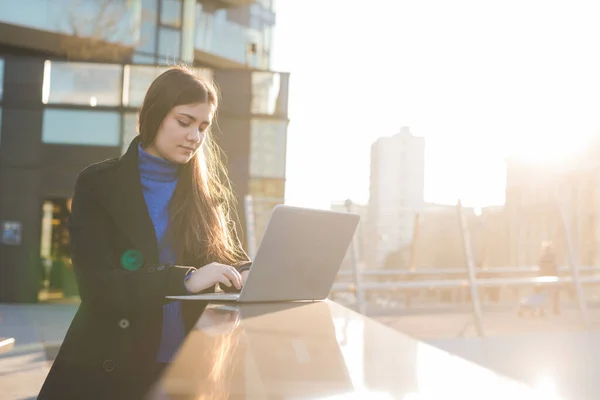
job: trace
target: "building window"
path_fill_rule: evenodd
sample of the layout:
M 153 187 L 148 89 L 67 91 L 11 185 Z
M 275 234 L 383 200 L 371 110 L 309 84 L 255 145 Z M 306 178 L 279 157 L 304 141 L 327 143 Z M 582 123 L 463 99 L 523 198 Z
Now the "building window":
M 132 140 L 138 135 L 138 113 L 128 112 L 123 114 L 122 118 L 123 136 L 121 150 L 121 154 L 125 154 L 130 145 Z
M 161 7 L 161 14 L 160 23 L 163 25 L 171 26 L 176 28 L 180 28 L 182 24 L 182 0 L 162 0 Z
M 120 127 L 121 123 L 120 113 L 113 111 L 57 109 L 50 108 L 44 110 L 43 118 L 42 137 L 42 142 L 49 144 L 64 144 L 98 146 L 120 146 Z
M 284 203 L 285 187 L 285 179 L 253 178 L 249 182 L 249 193 L 252 197 L 252 206 L 254 218 L 254 233 L 256 240 L 256 245 L 260 242 L 272 211 L 276 205 Z
M 151 22 L 147 22 L 143 21 L 141 25 L 140 38 L 137 48 L 137 50 L 141 52 L 150 53 L 154 54 L 156 50 L 156 24 Z
M 0 101 L 2 100 L 3 96 L 4 78 L 4 59 L 0 58 Z
M 199 2 L 196 6 L 196 17 L 195 48 L 199 50 L 212 53 L 249 66 L 261 69 L 269 69 L 270 65 L 271 32 L 272 28 L 270 24 L 272 12 L 267 20 L 259 20 L 258 24 L 252 22 L 257 19 L 248 7 L 239 7 L 227 9 L 209 10 Z
M 194 43 L 195 49 L 204 51 L 211 52 L 212 35 L 214 14 L 213 13 L 205 12 L 201 3 L 196 3 L 196 16 L 195 35 L 195 39 Z
M 142 54 L 138 53 L 134 53 L 132 56 L 132 63 L 135 64 L 155 64 L 156 57 L 153 55 Z
M 124 88 L 123 105 L 129 107 L 141 107 L 147 90 L 155 78 L 169 69 L 165 66 L 126 65 L 124 72 Z M 203 77 L 209 80 L 213 80 L 213 70 L 202 68 L 193 68 L 192 71 L 196 76 Z
M 118 106 L 121 102 L 122 76 L 122 66 L 113 64 L 78 63 L 45 61 L 44 70 L 42 100 L 43 104 L 68 104 L 87 105 L 92 107 L 99 106 Z
M 285 192 L 285 180 L 277 178 L 251 178 L 249 184 L 249 193 L 254 196 L 260 198 L 283 199 Z
M 72 35 L 78 32 L 78 36 L 85 37 L 93 36 L 111 42 L 118 42 L 130 45 L 139 37 L 138 22 L 141 13 L 140 0 L 35 0 L 19 1 L 1 0 L 0 5 L 0 19 L 3 23 L 15 25 L 62 34 Z
M 146 92 L 153 80 L 168 69 L 166 68 L 168 67 L 129 65 L 125 67 L 124 74 L 125 80 L 124 88 L 123 105 L 130 107 L 137 107 L 141 106 Z
M 182 25 L 182 0 L 160 0 L 160 13 L 158 39 L 158 64 L 168 64 L 181 59 L 181 47 L 182 35 L 181 31 Z
M 282 96 L 285 96 L 281 89 L 281 74 L 272 72 L 252 72 L 252 98 L 251 111 L 253 114 L 276 115 L 282 115 L 281 109 Z
M 262 119 L 253 119 L 251 122 L 251 138 L 250 161 L 250 177 L 277 178 L 285 178 L 286 149 L 286 144 L 287 122 L 274 120 Z
M 252 113 L 257 114 L 274 114 L 280 87 L 280 76 L 278 73 L 266 72 L 252 72 Z
M 140 29 L 140 38 L 136 50 L 140 52 L 154 54 L 156 53 L 156 41 L 157 19 L 157 0 L 142 0 L 141 24 Z
M 158 50 L 159 60 L 158 58 L 159 63 L 167 63 L 175 60 L 179 60 L 181 55 L 181 33 L 179 30 L 170 28 L 162 27 L 159 32 L 159 43 Z

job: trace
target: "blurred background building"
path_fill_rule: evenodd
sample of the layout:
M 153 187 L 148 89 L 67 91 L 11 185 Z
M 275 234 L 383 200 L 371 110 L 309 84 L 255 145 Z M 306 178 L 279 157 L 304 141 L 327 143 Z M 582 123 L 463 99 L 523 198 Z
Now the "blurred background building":
M 453 268 L 466 268 L 467 261 L 464 247 L 463 238 L 457 206 L 432 204 L 428 203 L 420 215 L 416 232 L 414 251 L 414 265 L 418 268 L 430 268 L 434 269 Z M 496 266 L 507 266 L 506 247 L 506 233 L 504 213 L 502 207 L 488 207 L 481 209 L 463 206 L 462 211 L 465 218 L 469 235 L 473 260 L 476 267 L 483 269 Z
M 409 128 L 403 127 L 399 133 L 390 137 L 383 137 L 374 142 L 371 148 L 371 161 L 369 207 L 368 218 L 369 222 L 367 252 L 365 261 L 371 268 L 378 268 L 382 267 L 388 254 L 395 251 L 411 242 L 413 234 L 415 216 L 424 206 L 424 188 L 425 140 L 421 137 L 416 137 L 411 134 Z
M 214 134 L 227 158 L 227 165 L 239 205 L 240 233 L 244 238 L 246 230 L 243 199 L 247 196 L 284 198 L 285 188 L 285 164 L 289 74 L 270 71 L 275 13 L 273 0 L 30 0 L 26 2 L 0 0 L 0 217 L 2 227 L 0 246 L 0 302 L 33 302 L 38 300 L 41 286 L 44 299 L 77 294 L 70 265 L 66 225 L 74 183 L 78 172 L 91 163 L 121 155 L 136 134 L 137 113 L 148 85 L 169 65 L 185 63 L 196 68 L 197 73 L 214 78 L 221 91 L 221 104 Z
M 424 185 L 425 143 L 424 138 L 413 136 L 408 128 L 404 126 L 398 134 L 390 137 L 383 137 L 374 142 L 371 149 L 370 195 L 361 241 L 362 259 L 368 268 L 402 269 L 415 268 L 463 268 L 466 264 L 462 235 L 457 206 L 428 203 L 424 202 Z M 476 209 L 469 207 L 462 207 L 470 234 L 471 244 L 475 264 L 482 268 L 490 266 L 507 266 L 512 261 L 508 252 L 510 228 L 507 209 L 501 206 Z
M 586 266 L 597 265 L 600 261 L 600 216 L 597 211 L 600 205 L 600 172 L 597 161 L 599 146 L 597 140 L 579 154 L 560 160 L 544 163 L 532 163 L 517 159 L 507 159 L 506 200 L 505 211 L 508 220 L 509 240 L 509 263 L 516 265 L 529 265 L 536 264 L 540 254 L 540 247 L 543 242 L 551 242 L 556 251 L 559 264 L 564 265 L 568 263 L 565 231 L 561 217 L 562 212 L 569 232 L 577 263 Z

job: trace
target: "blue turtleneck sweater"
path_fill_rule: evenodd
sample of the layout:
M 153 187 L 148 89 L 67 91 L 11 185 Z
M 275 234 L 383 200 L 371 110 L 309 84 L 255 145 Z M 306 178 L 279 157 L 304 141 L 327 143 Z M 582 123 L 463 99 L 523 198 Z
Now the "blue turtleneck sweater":
M 159 251 L 159 260 L 161 264 L 167 263 L 176 264 L 176 256 L 166 236 L 168 225 L 168 207 L 178 181 L 178 166 L 164 159 L 158 158 L 148 153 L 139 144 L 138 148 L 139 160 L 138 165 L 143 193 L 149 214 L 153 224 Z M 160 347 L 157 356 L 157 362 L 167 364 L 185 337 L 185 330 L 182 318 L 180 300 L 163 305 L 163 323 Z
M 166 235 L 168 224 L 168 207 L 178 182 L 178 165 L 166 160 L 154 156 L 144 151 L 141 146 L 138 147 L 139 153 L 139 163 L 138 165 L 143 193 L 150 217 L 152 221 L 154 228 L 159 251 L 159 263 L 163 264 L 168 263 L 176 264 L 176 257 L 170 245 L 166 239 Z

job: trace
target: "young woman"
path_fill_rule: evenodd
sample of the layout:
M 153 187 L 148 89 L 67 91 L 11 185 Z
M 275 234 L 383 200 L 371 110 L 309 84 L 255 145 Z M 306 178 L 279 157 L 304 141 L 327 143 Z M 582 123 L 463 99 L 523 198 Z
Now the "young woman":
M 232 217 L 232 195 L 210 130 L 218 105 L 217 91 L 211 83 L 195 76 L 186 69 L 176 67 L 164 72 L 152 83 L 146 94 L 139 116 L 139 133 L 123 157 L 91 165 L 80 174 L 76 183 L 69 225 L 73 263 L 80 291 L 81 303 L 38 399 L 141 399 L 161 362 L 156 349 L 168 347 L 169 335 L 177 335 L 176 323 L 171 330 L 170 321 L 177 321 L 179 302 L 165 305 L 165 296 L 214 291 L 217 284 L 227 291 L 240 289 L 248 273 L 250 263 L 237 238 Z

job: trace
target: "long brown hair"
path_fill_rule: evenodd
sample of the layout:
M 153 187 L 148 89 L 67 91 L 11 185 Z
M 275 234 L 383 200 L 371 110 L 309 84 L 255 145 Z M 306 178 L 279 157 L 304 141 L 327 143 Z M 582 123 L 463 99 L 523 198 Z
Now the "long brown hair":
M 169 207 L 169 226 L 168 237 L 180 263 L 190 263 L 199 260 L 229 264 L 234 264 L 248 260 L 236 234 L 234 221 L 235 211 L 235 201 L 223 162 L 221 151 L 215 142 L 210 131 L 206 129 L 201 150 L 186 164 L 180 167 L 179 181 Z M 160 125 L 173 107 L 187 104 L 208 103 L 215 107 L 215 120 L 218 103 L 218 92 L 214 83 L 207 79 L 196 76 L 187 67 L 173 67 L 157 77 L 150 86 L 145 96 L 139 115 L 139 129 L 142 148 L 146 148 L 154 142 Z

